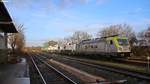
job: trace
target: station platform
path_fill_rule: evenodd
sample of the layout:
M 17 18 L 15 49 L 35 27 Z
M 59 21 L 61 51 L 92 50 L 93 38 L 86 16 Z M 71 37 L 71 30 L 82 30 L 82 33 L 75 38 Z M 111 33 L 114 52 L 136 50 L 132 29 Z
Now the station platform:
M 0 84 L 30 84 L 29 72 L 29 68 L 25 58 L 21 58 L 21 62 L 16 64 L 0 64 Z

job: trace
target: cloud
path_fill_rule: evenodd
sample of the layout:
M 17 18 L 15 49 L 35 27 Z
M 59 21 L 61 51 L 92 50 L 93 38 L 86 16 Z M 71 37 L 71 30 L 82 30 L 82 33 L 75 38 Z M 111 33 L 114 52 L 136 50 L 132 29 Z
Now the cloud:
M 97 4 L 98 4 L 100 5 L 109 0 L 59 0 L 58 0 L 57 4 L 55 0 L 37 0 L 39 1 L 35 0 L 5 0 L 10 2 L 8 3 L 11 5 L 12 5 L 17 8 L 22 9 L 29 9 L 33 7 L 38 7 L 38 9 L 42 8 L 43 9 L 46 11 L 50 11 L 54 10 L 54 11 L 58 10 L 56 11 L 63 10 L 69 8 L 73 6 L 79 5 L 80 3 L 80 5 L 83 4 L 81 5 L 91 3 L 94 1 L 96 5 Z
M 83 31 L 91 33 L 93 33 L 97 32 L 103 28 L 108 26 L 112 24 L 106 23 L 92 23 L 94 24 L 90 24 L 82 26 L 76 26 L 72 28 L 64 28 L 64 31 L 67 32 L 71 32 L 72 33 L 76 31 Z
M 96 2 L 94 3 L 100 5 L 106 2 L 107 1 L 109 0 L 61 0 L 60 2 L 60 6 L 61 8 L 65 8 L 69 7 L 73 5 L 80 4 L 88 4 L 92 2 L 92 1 Z
M 80 3 L 86 4 L 90 2 L 90 0 L 80 0 Z
M 150 18 L 144 18 L 143 20 L 145 21 L 143 22 L 150 25 Z
M 121 20 L 121 19 L 108 22 L 105 22 L 101 21 L 96 23 L 84 25 L 83 26 L 79 25 L 81 26 L 75 26 L 72 28 L 64 28 L 64 31 L 67 32 L 71 32 L 72 33 L 76 31 L 83 31 L 93 34 L 95 34 L 99 31 L 111 25 L 122 24 L 127 24 L 131 26 L 132 28 L 133 26 L 133 30 L 136 32 L 142 31 L 142 30 L 147 28 L 150 24 L 150 19 L 148 18 L 143 18 L 139 19 L 137 21 L 129 20 Z
M 138 32 L 145 30 L 150 24 L 150 19 L 148 18 L 139 18 L 135 20 L 129 20 L 127 19 L 121 22 L 119 20 L 114 23 L 122 24 L 126 24 L 130 25 L 133 29 L 133 31 Z
M 61 0 L 59 3 L 60 8 L 63 9 L 68 7 L 72 5 L 73 3 L 73 1 L 71 0 Z
M 96 4 L 99 5 L 101 5 L 108 1 L 109 0 L 96 0 Z
M 138 8 L 133 9 L 131 10 L 125 11 L 122 13 L 126 14 L 131 15 L 136 15 L 141 13 L 144 12 L 145 9 L 144 9 L 140 7 Z
M 31 5 L 33 1 L 31 0 L 22 0 L 24 1 L 20 0 L 9 0 L 10 4 L 14 5 L 16 7 L 20 8 L 24 8 L 25 6 L 25 8 L 30 6 Z

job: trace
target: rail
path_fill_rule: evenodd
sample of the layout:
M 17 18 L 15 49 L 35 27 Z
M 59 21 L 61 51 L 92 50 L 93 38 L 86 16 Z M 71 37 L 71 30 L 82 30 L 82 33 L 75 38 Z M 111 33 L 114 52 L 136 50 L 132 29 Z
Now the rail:
M 37 59 L 44 64 L 49 68 L 53 70 L 64 78 L 69 82 L 73 84 L 77 84 L 77 83 L 63 73 L 54 67 L 49 64 L 43 60 L 35 56 L 36 58 Z M 46 84 L 46 80 L 45 82 L 44 78 L 41 73 L 39 69 L 38 70 L 38 71 L 44 83 L 45 84 Z M 36 68 L 38 68 L 37 65 Z M 32 59 L 33 61 L 33 58 Z M 34 63 L 35 63 L 35 62 L 34 61 Z
M 33 59 L 31 55 L 32 64 L 33 63 L 40 76 L 44 84 L 47 84 L 41 72 L 37 66 L 37 65 Z

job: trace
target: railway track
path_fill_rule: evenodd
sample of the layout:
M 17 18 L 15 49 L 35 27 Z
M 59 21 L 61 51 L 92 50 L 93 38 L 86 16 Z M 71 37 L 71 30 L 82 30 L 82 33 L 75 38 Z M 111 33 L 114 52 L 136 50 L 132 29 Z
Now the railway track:
M 36 69 L 38 73 L 40 78 L 41 78 L 42 82 L 42 84 L 78 84 L 76 82 L 72 80 L 67 76 L 58 70 L 54 67 L 50 65 L 46 62 L 39 58 L 35 56 L 31 56 L 31 60 Z
M 115 67 L 114 69 L 114 67 L 106 66 L 94 63 L 82 60 L 68 57 L 62 57 L 69 60 L 73 62 L 73 61 L 79 64 L 85 65 L 88 66 L 99 69 L 99 70 L 103 70 L 112 72 L 126 76 L 126 77 L 130 77 L 139 81 L 139 80 L 142 81 L 146 81 L 149 83 L 141 83 L 144 84 L 149 84 L 150 80 L 150 75 L 148 74 L 143 74 L 131 71 L 126 69 L 118 68 Z
M 84 84 L 126 84 L 125 82 L 128 80 L 122 79 L 122 78 L 120 79 L 120 78 L 118 78 L 117 79 L 114 77 L 113 79 L 108 79 L 107 78 L 105 80 L 99 80 L 97 79 L 97 81 L 94 82 L 94 79 L 93 82 L 88 82 L 88 80 L 84 81 Z M 67 64 L 59 60 L 56 60 L 55 58 L 52 57 L 48 57 L 43 55 L 38 55 L 40 57 L 46 60 L 47 59 L 47 60 L 53 60 L 57 62 L 60 62 L 61 64 Z M 87 68 L 86 67 L 83 67 L 79 65 L 80 68 L 75 67 L 76 68 L 81 70 L 81 72 L 84 71 L 83 69 L 90 70 Z M 96 75 L 91 73 L 88 74 L 91 74 L 99 77 L 103 77 L 101 75 L 97 75 L 97 74 L 100 74 L 96 71 L 96 73 L 97 73 Z M 67 65 L 74 67 L 74 65 L 78 66 L 78 64 L 70 65 L 68 63 Z M 92 70 L 93 68 L 90 67 L 90 68 Z M 94 69 L 94 72 L 95 72 L 95 69 Z M 83 68 L 81 69 L 81 67 Z M 106 76 L 108 76 L 107 74 Z M 111 75 L 109 75 L 110 77 Z M 85 77 L 88 78 L 88 77 Z M 73 62 L 72 62 L 73 63 Z M 85 71 L 86 72 L 86 71 Z M 88 72 L 87 72 L 88 73 Z M 88 76 L 88 75 L 87 75 Z M 80 77 L 79 77 L 80 78 Z M 82 78 L 82 77 L 81 77 Z M 92 78 L 93 79 L 93 78 Z M 79 84 L 80 84 L 80 83 Z M 128 84 L 128 83 L 127 84 Z
M 148 61 L 147 60 L 143 60 L 139 59 L 141 60 L 132 59 L 118 58 L 114 58 L 110 61 L 114 62 L 115 63 L 120 63 L 130 65 L 136 66 L 140 67 L 138 66 L 145 68 L 147 68 L 148 64 Z M 106 59 L 104 60 L 101 61 L 109 61 L 111 60 Z M 150 61 L 149 64 L 150 66 Z
M 145 60 L 143 59 L 137 59 L 133 58 L 135 59 L 131 58 L 113 58 L 109 59 L 111 58 L 105 58 L 101 59 L 97 58 L 100 60 L 105 61 L 110 61 L 111 59 L 112 62 L 119 63 L 123 63 L 124 64 L 136 66 L 145 67 L 147 68 L 148 62 L 145 58 Z M 89 58 L 88 57 L 88 59 L 89 59 Z M 149 64 L 150 66 L 150 63 Z
M 139 79 L 146 80 L 150 80 L 150 75 L 138 73 L 127 70 L 119 68 L 120 69 L 108 66 L 106 66 L 94 63 L 82 60 L 68 57 L 64 57 L 67 59 L 75 61 L 79 63 L 80 63 L 90 66 L 95 67 L 106 70 L 110 71 L 115 72 L 129 76 L 131 76 Z
M 131 59 L 113 59 L 116 61 L 120 63 L 122 63 L 132 65 L 144 67 L 146 67 L 148 64 L 146 60 L 145 61 L 141 60 L 143 61 L 139 60 L 137 60 L 133 59 L 135 60 Z
M 78 82 L 78 84 L 116 84 L 116 83 L 117 82 L 113 83 L 111 81 L 107 81 L 104 79 L 100 77 L 97 77 L 93 75 L 91 75 L 82 71 L 75 69 L 71 66 L 66 65 L 64 63 L 54 60 L 50 58 L 49 60 L 49 58 L 42 55 L 40 55 L 38 56 L 44 60 L 48 60 L 46 61 L 52 62 L 53 65 L 53 63 L 57 65 L 58 64 L 62 66 L 64 68 L 62 69 L 67 68 L 64 70 L 66 70 L 71 73 L 70 74 L 74 73 L 73 74 L 75 75 L 76 74 L 79 74 L 75 76 L 80 78 L 79 79 L 83 82 Z M 118 82 L 124 82 L 122 81 L 124 80 L 120 81 Z M 117 83 L 118 84 L 119 84 L 121 83 Z M 59 67 L 58 65 L 57 67 Z M 63 66 L 67 66 L 65 67 Z M 80 73 L 80 77 L 79 75 Z

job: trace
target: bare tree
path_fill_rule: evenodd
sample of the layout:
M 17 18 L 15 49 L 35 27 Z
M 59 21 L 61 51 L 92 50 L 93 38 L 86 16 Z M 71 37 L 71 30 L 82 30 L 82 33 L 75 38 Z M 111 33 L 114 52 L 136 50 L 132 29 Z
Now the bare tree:
M 128 35 L 132 32 L 132 28 L 128 25 L 126 24 L 120 25 L 122 24 L 118 24 L 116 25 L 112 25 L 108 27 L 105 28 L 97 33 L 97 36 L 100 37 L 104 37 L 114 35 L 120 34 L 130 36 Z
M 137 36 L 138 36 L 138 37 L 141 41 L 139 44 L 140 46 L 145 45 L 146 46 L 150 46 L 150 27 L 147 28 L 147 29 L 141 32 L 139 32 Z
M 22 24 L 20 24 L 20 25 L 16 27 L 18 31 L 18 33 L 12 33 L 8 35 L 8 41 L 13 53 L 16 51 L 14 50 L 21 51 L 22 51 L 25 45 L 25 39 L 24 32 L 24 28 Z
M 130 25 L 124 24 L 119 24 L 115 25 L 112 25 L 108 27 L 105 28 L 97 33 L 98 37 L 104 37 L 114 35 L 120 35 L 127 36 L 129 39 L 131 45 L 132 45 L 137 42 L 137 41 L 136 37 L 135 32 L 132 31 L 132 27 L 128 26 Z
M 18 26 L 18 32 L 17 37 L 18 37 L 16 41 L 17 44 L 16 49 L 18 50 L 22 50 L 24 48 L 25 44 L 25 38 L 24 33 L 24 29 L 23 25 L 19 25 L 21 26 Z
M 80 31 L 76 31 L 76 33 L 75 31 L 73 35 L 70 39 L 71 41 L 75 43 L 78 43 L 82 41 L 82 40 L 91 39 L 92 37 L 92 35 L 91 35 L 86 32 Z

